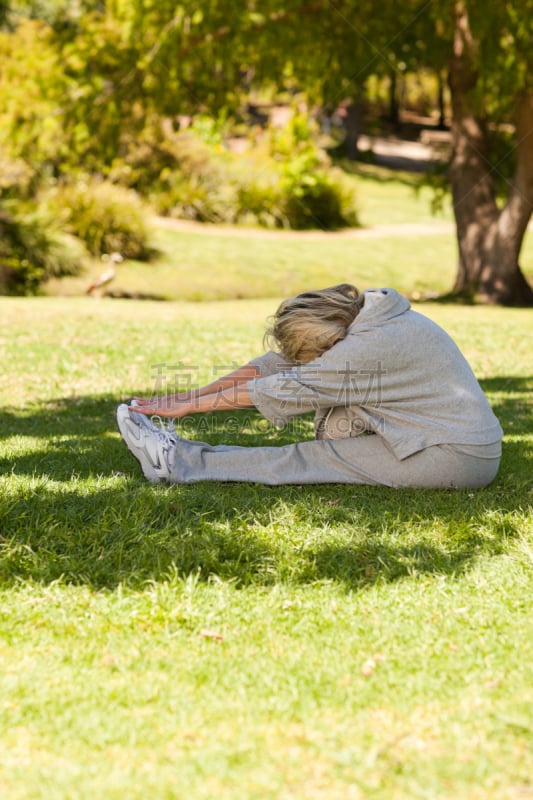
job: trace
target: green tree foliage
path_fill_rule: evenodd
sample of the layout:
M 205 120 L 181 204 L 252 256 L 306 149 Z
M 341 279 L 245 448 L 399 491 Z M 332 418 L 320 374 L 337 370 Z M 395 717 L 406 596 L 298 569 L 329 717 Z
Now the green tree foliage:
M 304 86 L 312 99 L 333 105 L 346 97 L 362 97 L 365 79 L 373 72 L 393 69 L 397 60 L 393 49 L 395 20 L 382 19 L 376 30 L 374 0 L 351 3 L 300 0 L 235 3 L 230 0 L 174 3 L 169 0 L 110 0 L 106 3 L 82 2 L 48 2 L 12 4 L 12 19 L 20 19 L 23 13 L 38 19 L 20 21 L 15 35 L 5 33 L 0 40 L 0 96 L 10 99 L 0 120 L 3 133 L 0 145 L 10 149 L 13 156 L 20 156 L 59 173 L 76 169 L 107 171 L 115 159 L 123 158 L 138 136 L 163 118 L 175 119 L 179 115 L 238 108 L 251 86 Z M 398 16 L 409 15 L 402 4 Z
M 237 110 L 253 87 L 304 88 L 312 102 L 333 106 L 347 99 L 359 102 L 370 75 L 394 76 L 423 66 L 450 73 L 453 113 L 453 151 L 451 177 L 458 231 L 460 269 L 456 288 L 463 293 L 503 302 L 528 301 L 528 290 L 518 267 L 519 248 L 533 207 L 530 171 L 533 160 L 530 126 L 533 0 L 486 4 L 479 0 L 248 0 L 245 4 L 227 0 L 95 0 L 20 2 L 0 5 L 0 16 L 13 30 L 0 34 L 0 148 L 12 158 L 24 158 L 39 177 L 94 173 L 106 176 L 126 173 L 138 157 L 140 141 L 148 158 L 166 165 L 168 132 L 175 132 L 179 116 Z M 519 136 L 513 135 L 509 155 L 501 156 L 501 122 L 518 124 Z M 497 189 L 505 188 L 508 199 L 503 208 L 496 201 Z M 493 255 L 504 265 L 497 273 Z
M 481 0 L 381 1 L 334 0 L 324 4 L 299 4 L 302 19 L 296 34 L 303 47 L 291 49 L 286 61 L 294 71 L 324 101 L 336 102 L 351 92 L 357 98 L 368 75 L 424 65 L 434 68 L 439 74 L 447 70 L 452 97 L 452 153 L 450 175 L 457 227 L 459 264 L 455 291 L 469 298 L 478 297 L 490 302 L 533 305 L 533 292 L 519 269 L 519 255 L 533 206 L 533 0 L 487 4 Z M 502 152 L 502 123 L 513 125 L 506 152 Z M 305 45 L 314 40 L 317 56 Z M 315 37 L 306 32 L 315 25 Z M 285 42 L 279 26 L 279 41 Z M 497 197 L 503 189 L 504 201 Z M 329 19 L 323 16 L 327 5 Z
M 21 158 L 37 171 L 60 161 L 63 149 L 67 146 L 63 139 L 63 102 L 65 98 L 65 83 L 61 66 L 50 28 L 44 22 L 23 20 L 15 33 L 0 32 L 0 149 L 14 159 Z

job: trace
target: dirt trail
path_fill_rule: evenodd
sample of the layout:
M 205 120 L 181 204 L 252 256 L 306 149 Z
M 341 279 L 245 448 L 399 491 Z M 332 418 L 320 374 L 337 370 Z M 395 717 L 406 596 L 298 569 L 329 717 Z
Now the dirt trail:
M 353 228 L 330 232 L 318 230 L 305 231 L 285 230 L 277 230 L 243 227 L 206 223 L 162 217 L 157 217 L 153 220 L 158 227 L 179 231 L 210 235 L 256 239 L 266 239 L 301 240 L 310 241 L 355 238 L 378 238 L 392 236 L 422 236 L 446 233 L 453 233 L 455 229 L 454 222 L 385 224 L 366 228 Z

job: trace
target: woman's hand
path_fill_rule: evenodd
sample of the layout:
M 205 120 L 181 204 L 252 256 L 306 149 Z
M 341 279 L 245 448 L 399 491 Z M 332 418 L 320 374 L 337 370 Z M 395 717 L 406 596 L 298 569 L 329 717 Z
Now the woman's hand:
M 134 398 L 136 406 L 129 406 L 130 410 L 147 415 L 156 415 L 165 417 L 180 418 L 189 414 L 240 409 L 250 407 L 253 403 L 245 385 L 241 384 L 232 384 L 230 388 L 225 389 L 221 388 L 217 391 L 210 394 L 198 394 L 185 399 L 183 395 L 170 395 L 148 399 L 149 398 Z
M 144 414 L 178 418 L 195 413 L 202 413 L 221 410 L 231 410 L 249 407 L 253 405 L 245 384 L 249 381 L 261 376 L 256 365 L 248 364 L 206 386 L 186 392 L 158 397 L 145 398 L 139 397 L 134 398 L 136 405 L 129 408 L 133 411 Z
M 188 396 L 181 395 L 167 395 L 157 397 L 147 398 L 135 397 L 135 406 L 129 406 L 130 410 L 139 413 L 147 415 L 155 415 L 165 417 L 179 418 L 191 413 L 191 403 Z

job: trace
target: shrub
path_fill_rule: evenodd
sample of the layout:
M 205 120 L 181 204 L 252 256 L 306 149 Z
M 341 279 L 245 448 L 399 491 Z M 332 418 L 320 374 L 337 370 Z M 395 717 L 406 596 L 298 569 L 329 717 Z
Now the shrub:
M 271 169 L 262 171 L 251 167 L 245 171 L 242 181 L 239 182 L 236 195 L 237 206 L 236 213 L 237 220 L 242 223 L 257 224 L 268 228 L 281 227 L 290 227 L 290 221 L 285 215 L 283 200 L 283 191 L 279 174 Z
M 261 145 L 275 161 L 288 163 L 298 159 L 304 159 L 308 169 L 312 169 L 329 164 L 327 156 L 315 143 L 315 139 L 318 134 L 318 129 L 316 124 L 308 115 L 298 111 L 291 118 L 284 127 L 267 128 Z
M 216 164 L 208 170 L 192 174 L 179 170 L 169 171 L 167 175 L 163 176 L 156 190 L 151 194 L 150 199 L 158 213 L 167 216 L 204 222 L 232 224 L 239 221 L 237 206 L 237 190 L 234 184 Z
M 81 270 L 87 253 L 79 241 L 61 231 L 41 210 L 22 211 L 11 204 L 0 206 L 0 294 L 32 294 L 37 292 L 41 283 L 49 278 L 78 274 Z
M 288 165 L 284 172 L 283 185 L 283 213 L 291 228 L 299 229 L 320 228 L 326 230 L 333 230 L 348 226 L 356 226 L 358 222 L 355 206 L 354 191 L 341 173 L 337 171 L 320 169 L 310 170 L 302 169 L 297 162 Z
M 181 159 L 180 169 L 163 171 L 158 186 L 163 189 L 151 198 L 159 213 L 201 221 L 256 224 L 271 227 L 334 229 L 357 224 L 354 192 L 348 179 L 338 170 L 331 169 L 326 161 L 321 161 L 314 152 L 305 152 L 290 159 L 276 160 L 263 150 L 237 156 L 230 153 L 206 152 L 200 142 L 203 158 L 195 160 L 195 170 L 190 170 L 191 160 Z M 187 146 L 194 150 L 194 140 L 189 139 Z
M 139 197 L 135 192 L 106 181 L 92 180 L 58 187 L 46 196 L 46 203 L 59 214 L 59 218 L 68 231 L 81 239 L 93 257 L 118 252 L 125 258 L 148 260 L 152 254 L 149 244 L 149 234 L 146 222 L 147 210 Z
M 117 162 L 111 173 L 113 180 L 125 182 L 147 196 L 158 213 L 193 220 L 228 223 L 255 224 L 271 227 L 334 229 L 358 224 L 353 186 L 340 170 L 332 169 L 327 156 L 313 141 L 317 131 L 307 115 L 297 113 L 284 129 L 268 129 L 258 141 L 252 141 L 246 153 L 237 155 L 222 148 L 220 130 L 199 123 L 185 131 L 174 131 L 171 126 L 147 127 L 142 138 L 131 142 L 124 162 Z
M 110 175 L 115 179 L 125 181 L 146 197 L 158 213 L 193 220 L 230 223 L 235 221 L 236 186 L 228 170 L 229 155 L 224 153 L 220 147 L 208 145 L 192 131 L 176 132 L 169 130 L 155 132 L 146 131 L 144 139 L 133 144 L 124 164 L 116 164 Z

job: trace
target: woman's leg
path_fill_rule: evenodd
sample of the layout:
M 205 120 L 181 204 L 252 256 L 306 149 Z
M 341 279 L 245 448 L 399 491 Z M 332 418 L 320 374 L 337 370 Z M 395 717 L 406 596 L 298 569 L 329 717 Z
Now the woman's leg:
M 461 452 L 448 445 L 432 446 L 403 460 L 398 460 L 379 435 L 362 436 L 335 440 L 317 440 L 277 447 L 212 446 L 201 442 L 179 439 L 173 452 L 170 482 L 180 484 L 207 480 L 263 483 L 267 485 L 336 483 L 380 485 L 392 487 L 449 488 L 479 488 L 488 484 L 493 480 L 498 470 L 499 458 L 478 458 Z

